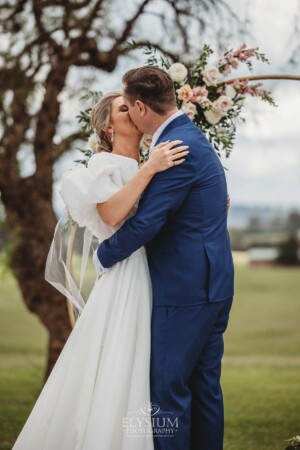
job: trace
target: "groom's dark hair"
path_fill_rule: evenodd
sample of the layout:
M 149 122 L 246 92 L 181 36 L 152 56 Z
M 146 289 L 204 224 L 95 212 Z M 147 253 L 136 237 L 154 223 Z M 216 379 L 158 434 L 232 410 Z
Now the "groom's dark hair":
M 176 99 L 173 81 L 167 72 L 159 68 L 150 66 L 146 66 L 130 70 L 123 75 L 122 81 L 124 84 L 124 94 L 129 100 L 131 104 L 134 104 L 136 100 L 140 100 L 155 112 L 158 114 L 163 115 L 176 106 Z

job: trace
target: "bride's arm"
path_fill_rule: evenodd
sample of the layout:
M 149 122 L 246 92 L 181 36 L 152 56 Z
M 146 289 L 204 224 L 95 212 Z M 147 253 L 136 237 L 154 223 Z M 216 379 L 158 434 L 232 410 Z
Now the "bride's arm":
M 111 226 L 116 226 L 125 219 L 155 174 L 168 169 L 173 166 L 173 160 L 176 160 L 176 165 L 180 164 L 184 162 L 184 158 L 188 153 L 186 145 L 173 148 L 177 145 L 181 144 L 183 141 L 178 141 L 165 142 L 160 144 L 152 150 L 149 160 L 145 163 L 133 178 L 122 188 L 108 200 L 106 202 L 97 204 L 98 211 L 103 221 Z

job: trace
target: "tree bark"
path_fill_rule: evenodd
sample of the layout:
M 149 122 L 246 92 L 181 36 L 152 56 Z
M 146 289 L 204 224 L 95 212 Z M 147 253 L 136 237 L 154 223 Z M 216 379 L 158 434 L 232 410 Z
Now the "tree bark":
M 50 199 L 44 199 L 37 187 L 34 176 L 20 181 L 22 185 L 22 189 L 17 185 L 10 188 L 9 192 L 4 189 L 2 193 L 3 199 L 6 209 L 8 229 L 16 241 L 12 255 L 12 268 L 21 290 L 23 298 L 29 310 L 37 315 L 49 332 L 48 351 L 48 359 L 45 372 L 45 380 L 48 377 L 72 329 L 69 319 L 65 297 L 44 280 L 45 263 L 57 221 Z

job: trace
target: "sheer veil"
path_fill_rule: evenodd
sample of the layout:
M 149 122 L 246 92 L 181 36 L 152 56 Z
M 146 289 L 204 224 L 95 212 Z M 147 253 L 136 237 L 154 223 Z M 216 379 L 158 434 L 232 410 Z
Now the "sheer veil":
M 83 311 L 92 286 L 94 286 L 97 278 L 97 273 L 90 257 L 101 241 L 111 236 L 116 227 L 113 228 L 101 221 L 96 205 L 105 202 L 122 188 L 126 180 L 131 179 L 138 169 L 135 159 L 126 158 L 106 152 L 100 152 L 91 156 L 88 162 L 88 166 L 76 166 L 63 175 L 59 192 L 67 208 L 59 219 L 55 228 L 54 236 L 47 257 L 45 269 L 45 279 L 67 298 L 71 322 L 75 322 Z M 129 216 L 133 214 L 136 208 L 134 207 Z
M 75 321 L 78 319 L 84 308 L 86 303 L 82 292 L 87 273 L 87 265 L 91 249 L 93 252 L 93 235 L 87 227 L 78 227 L 77 223 L 73 221 L 68 211 L 66 209 L 59 219 L 55 228 L 54 235 L 47 257 L 45 269 L 45 280 L 53 286 L 65 296 L 69 303 L 68 306 L 74 314 Z M 75 277 L 71 268 L 74 250 L 76 253 L 76 262 L 80 269 L 79 277 Z

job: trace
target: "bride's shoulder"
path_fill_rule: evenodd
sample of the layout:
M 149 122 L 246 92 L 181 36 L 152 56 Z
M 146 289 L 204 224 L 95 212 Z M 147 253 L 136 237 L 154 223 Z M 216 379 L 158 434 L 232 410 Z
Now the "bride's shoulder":
M 120 160 L 117 158 L 112 154 L 108 152 L 103 151 L 103 152 L 96 153 L 92 155 L 88 162 L 87 167 L 88 170 L 93 173 L 108 172 L 114 172 L 120 170 L 121 168 Z
M 105 177 L 108 174 L 118 173 L 121 168 L 119 159 L 107 152 L 100 152 L 92 155 L 88 161 L 87 165 L 79 164 L 66 171 L 62 176 L 62 183 L 70 181 L 79 180 L 81 184 L 85 183 L 90 182 L 96 177 L 100 177 L 102 173 Z

